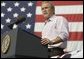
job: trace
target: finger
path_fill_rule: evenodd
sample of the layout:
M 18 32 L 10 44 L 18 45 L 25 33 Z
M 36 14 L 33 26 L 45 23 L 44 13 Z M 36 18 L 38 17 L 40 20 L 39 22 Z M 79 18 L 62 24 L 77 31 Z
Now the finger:
M 48 43 L 44 42 L 41 44 L 45 45 Z
M 43 39 L 42 38 L 41 42 L 45 42 L 47 40 Z
M 49 44 L 47 43 L 49 42 L 45 41 L 40 42 L 44 45 Z
M 45 40 L 42 40 L 41 43 L 47 43 L 49 41 Z
M 47 42 L 43 40 L 43 41 L 40 42 L 43 44 L 45 44 Z

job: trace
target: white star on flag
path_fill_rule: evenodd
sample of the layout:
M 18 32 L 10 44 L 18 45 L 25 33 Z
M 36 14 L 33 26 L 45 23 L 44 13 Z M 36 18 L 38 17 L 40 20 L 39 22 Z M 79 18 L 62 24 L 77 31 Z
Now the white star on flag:
M 32 25 L 28 24 L 24 26 L 26 26 L 26 29 L 30 29 L 32 27 L 30 26 Z
M 32 15 L 33 14 L 29 13 L 28 12 L 27 17 L 31 17 Z
M 13 26 L 13 29 L 16 29 L 17 27 L 17 25 L 15 23 Z
M 5 14 L 3 13 L 1 13 L 1 17 L 4 17 Z
M 34 3 L 30 2 L 29 1 L 28 6 L 32 6 L 33 4 Z
M 14 7 L 18 7 L 19 5 L 19 3 L 17 2 L 13 4 L 16 6 Z
M 9 18 L 7 18 L 6 21 L 6 23 L 10 23 L 11 19 Z
M 23 12 L 25 12 L 26 8 L 22 7 L 20 10 Z
M 4 25 L 2 23 L 1 25 L 1 29 L 3 29 Z
M 5 6 L 6 4 L 7 3 L 3 2 L 2 1 L 1 6 Z
M 6 9 L 8 10 L 6 11 L 11 12 L 12 10 L 12 8 L 10 7 Z
M 18 17 L 18 13 L 14 13 L 13 16 L 14 17 Z

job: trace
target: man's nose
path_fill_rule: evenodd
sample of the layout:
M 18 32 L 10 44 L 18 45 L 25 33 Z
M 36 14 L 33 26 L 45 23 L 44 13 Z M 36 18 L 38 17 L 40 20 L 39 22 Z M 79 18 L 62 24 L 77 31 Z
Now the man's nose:
M 46 12 L 46 9 L 44 9 L 43 12 Z

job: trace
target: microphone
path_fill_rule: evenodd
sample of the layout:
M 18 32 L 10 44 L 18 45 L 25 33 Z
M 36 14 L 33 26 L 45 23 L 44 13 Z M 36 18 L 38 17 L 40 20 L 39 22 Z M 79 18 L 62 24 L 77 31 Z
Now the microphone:
M 23 16 L 20 16 L 16 18 L 16 21 L 9 25 L 7 26 L 11 29 L 13 29 L 13 25 L 16 24 L 17 25 L 21 23 L 27 19 Z

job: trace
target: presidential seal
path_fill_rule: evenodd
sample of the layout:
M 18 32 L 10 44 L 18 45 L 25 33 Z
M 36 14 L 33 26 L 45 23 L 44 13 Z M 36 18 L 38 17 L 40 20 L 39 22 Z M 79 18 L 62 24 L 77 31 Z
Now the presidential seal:
M 5 53 L 3 54 L 7 53 L 8 50 L 10 45 L 10 37 L 11 36 L 7 35 L 2 39 L 1 48 L 2 53 Z

